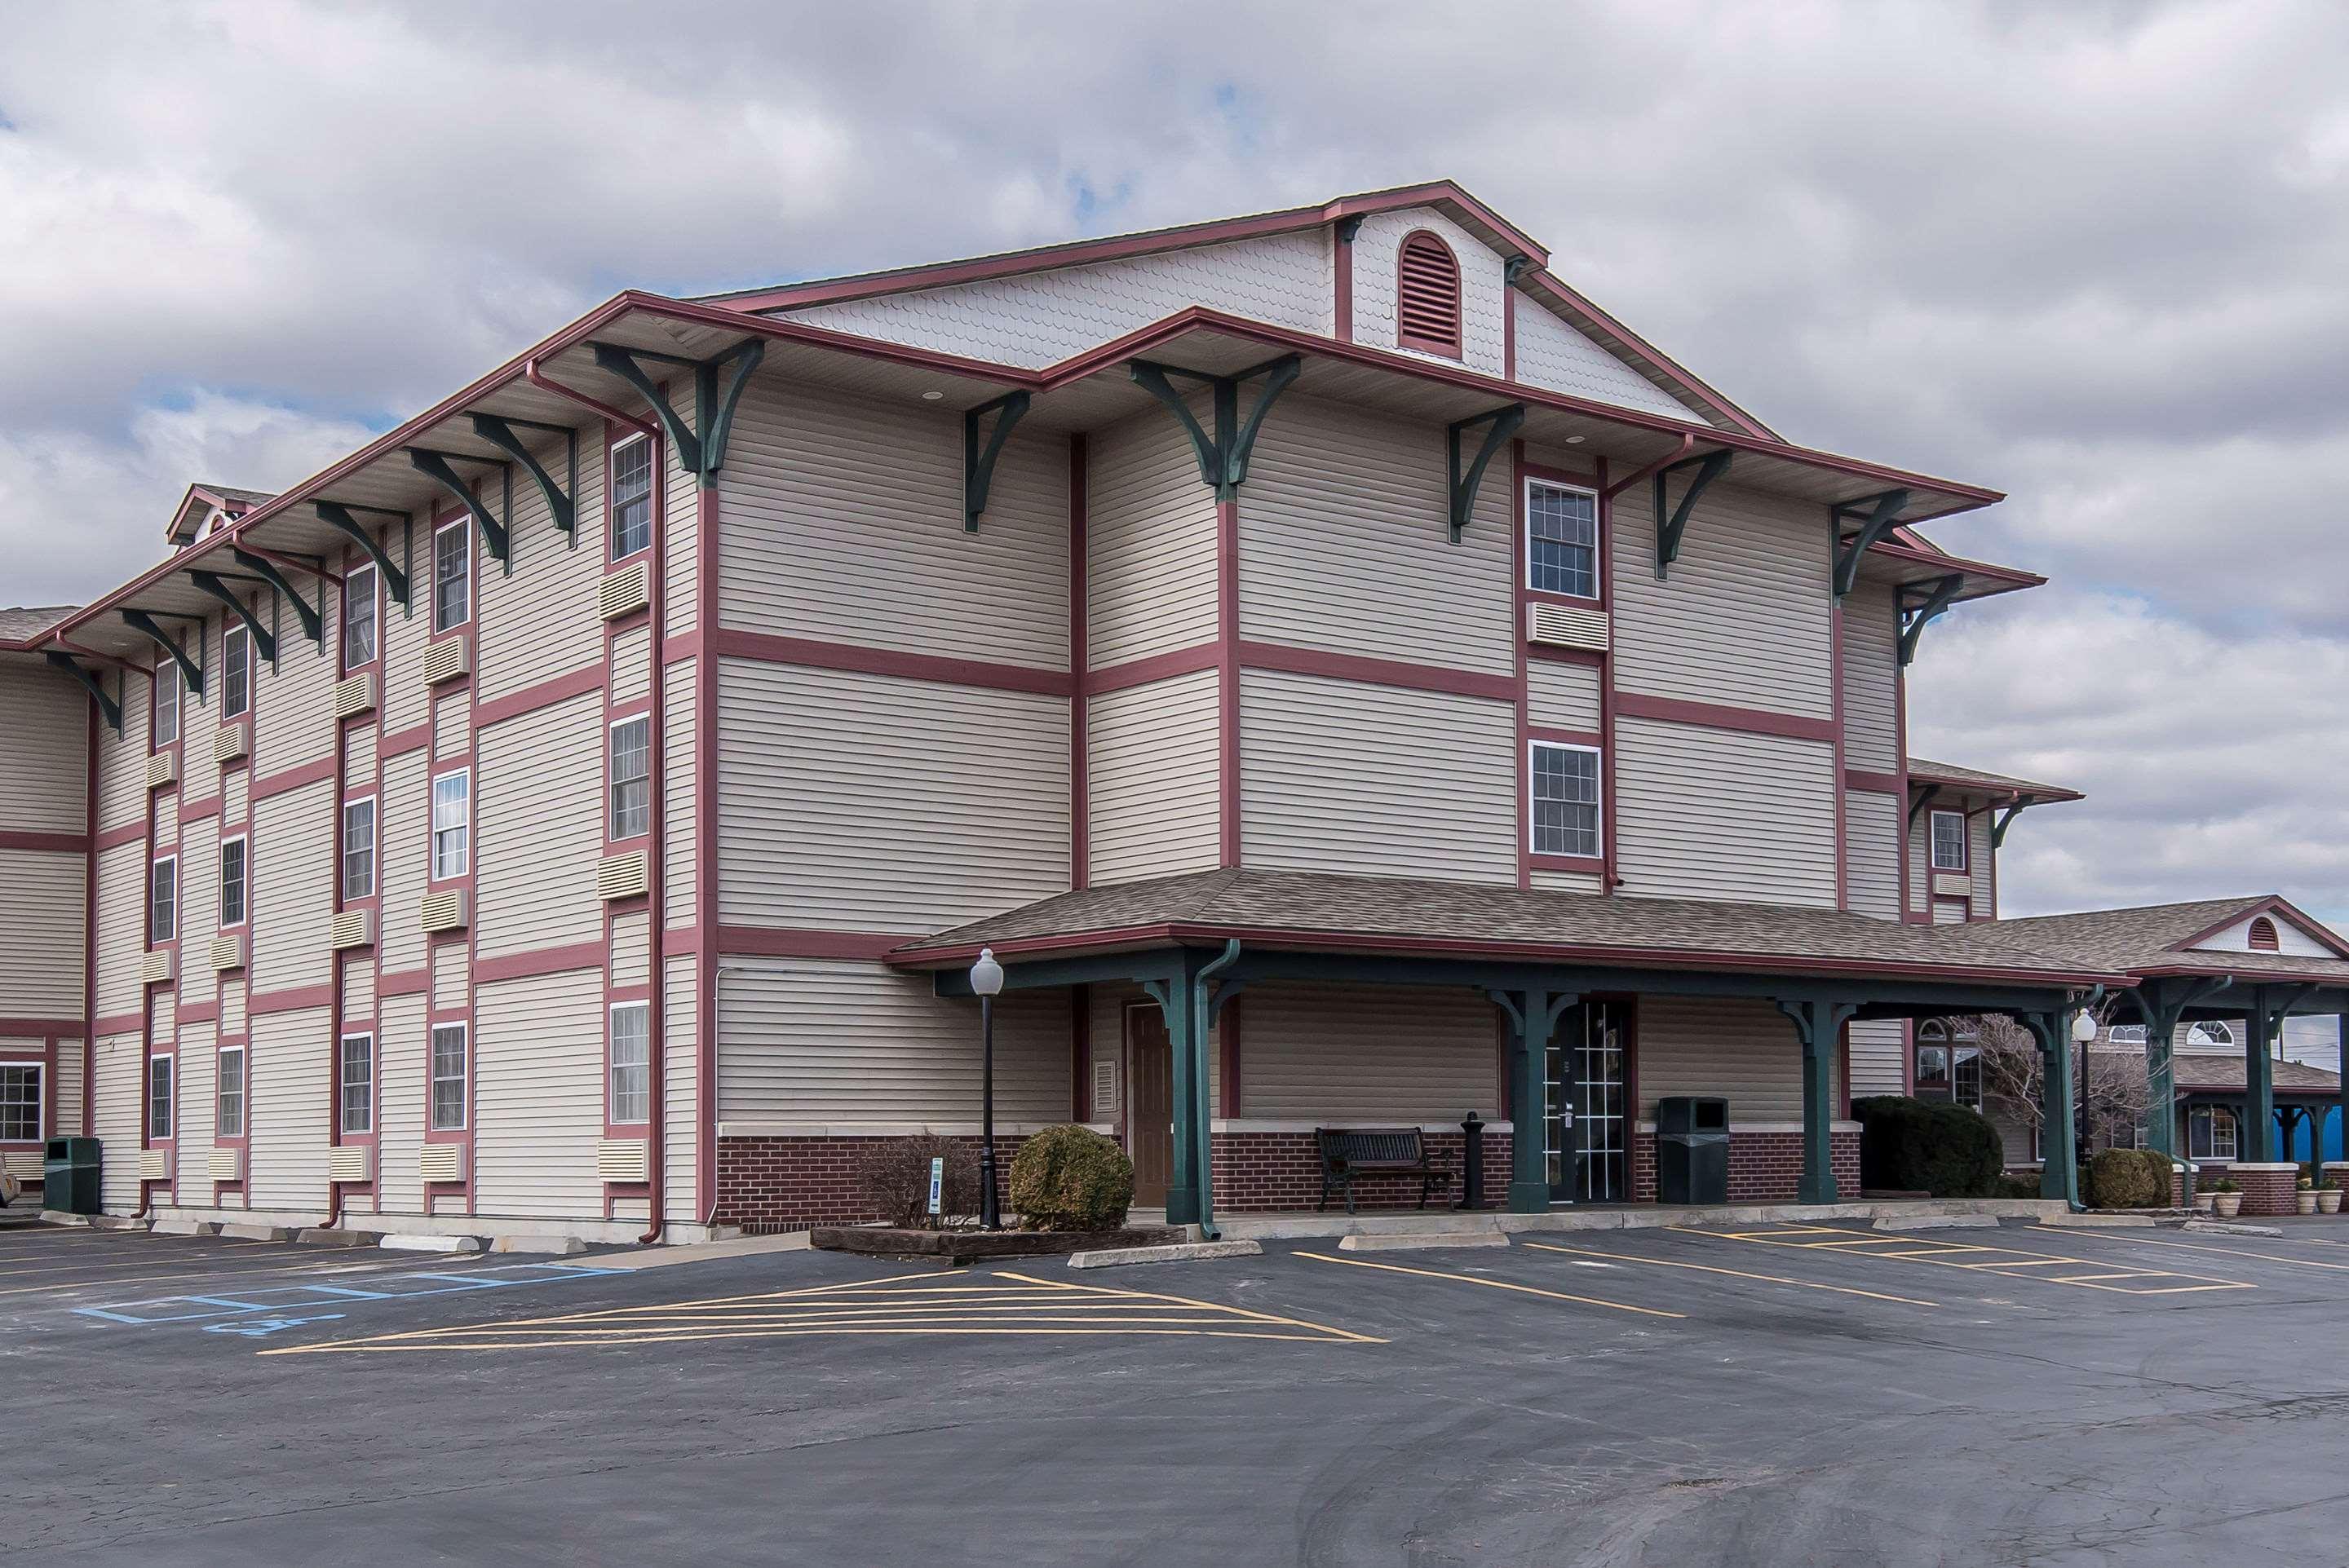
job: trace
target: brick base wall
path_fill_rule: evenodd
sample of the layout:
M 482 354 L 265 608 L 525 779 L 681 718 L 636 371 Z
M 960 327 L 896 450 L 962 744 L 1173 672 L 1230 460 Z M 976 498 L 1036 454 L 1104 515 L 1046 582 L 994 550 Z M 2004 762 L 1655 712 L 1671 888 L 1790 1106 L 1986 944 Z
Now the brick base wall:
M 1211 1135 L 1214 1205 L 1219 1213 L 1312 1210 L 1321 1202 L 1321 1173 L 1315 1134 L 1301 1132 L 1223 1132 Z M 1430 1189 L 1429 1209 L 1449 1207 L 1460 1201 L 1464 1177 L 1465 1134 L 1460 1132 L 1423 1133 L 1431 1165 L 1452 1172 L 1453 1181 Z M 1415 1208 L 1420 1195 L 1420 1180 L 1398 1175 L 1363 1177 L 1353 1185 L 1357 1209 Z M 1483 1132 L 1484 1196 L 1487 1208 L 1502 1207 L 1507 1195 L 1513 1140 L 1508 1132 Z M 1333 1192 L 1329 1201 L 1332 1208 L 1343 1208 L 1343 1196 Z
M 1737 1132 L 1730 1133 L 1729 1202 L 1738 1203 L 1794 1202 L 1797 1195 L 1804 1161 L 1804 1137 L 1798 1132 Z M 1860 1189 L 1860 1133 L 1856 1130 L 1830 1132 L 1830 1163 L 1842 1198 L 1856 1198 Z M 1637 1202 L 1657 1202 L 1656 1134 L 1634 1132 L 1630 1150 L 1632 1198 Z
M 748 1233 L 781 1233 L 820 1224 L 854 1223 L 883 1218 L 860 1194 L 856 1174 L 862 1151 L 872 1145 L 895 1141 L 892 1138 L 763 1136 L 719 1139 L 718 1147 L 717 1186 L 719 1200 L 714 1223 L 739 1226 Z M 996 1140 L 999 1192 L 1008 1191 L 1009 1164 L 1025 1137 L 999 1133 Z M 978 1153 L 981 1140 L 971 1137 L 956 1140 Z
M 2242 1203 L 2240 1212 L 2241 1215 L 2277 1216 L 2297 1213 L 2297 1181 L 2300 1171 L 2296 1165 L 2265 1167 L 2238 1163 L 2229 1172 L 2241 1188 Z

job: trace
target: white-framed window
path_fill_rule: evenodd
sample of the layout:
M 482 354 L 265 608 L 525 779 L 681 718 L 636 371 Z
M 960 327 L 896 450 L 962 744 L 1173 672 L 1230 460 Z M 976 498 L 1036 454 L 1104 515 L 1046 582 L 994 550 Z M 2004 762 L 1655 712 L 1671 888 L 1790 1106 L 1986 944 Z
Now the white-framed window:
M 176 664 L 166 657 L 157 661 L 152 676 L 153 742 L 157 748 L 174 742 L 180 738 L 181 696 L 185 677 Z
M 1593 491 L 1543 480 L 1526 480 L 1526 507 L 1527 587 L 1533 590 L 1595 600 L 1599 597 L 1599 542 L 1598 498 Z
M 2200 1105 L 2190 1108 L 2188 1114 L 2189 1158 L 2231 1161 L 2238 1157 L 2238 1133 L 2236 1117 L 2230 1107 Z
M 460 769 L 438 776 L 433 781 L 431 830 L 431 877 L 437 881 L 465 876 L 469 866 L 470 842 L 470 770 Z
M 1600 754 L 1595 748 L 1536 740 L 1529 746 L 1530 808 L 1530 848 L 1535 854 L 1594 857 L 1601 854 L 1601 784 Z
M 2232 1046 L 2238 1042 L 2231 1027 L 2225 1020 L 2208 1020 L 2193 1024 L 2188 1031 L 2187 1043 L 2190 1046 Z
M 230 1046 L 220 1048 L 217 1059 L 215 1138 L 241 1138 L 245 1132 L 246 1078 L 245 1072 L 246 1051 L 243 1046 Z
M 338 1128 L 344 1135 L 362 1135 L 373 1132 L 375 1059 L 375 1039 L 369 1032 L 345 1035 L 339 1042 L 337 1078 Z
M 148 1066 L 148 1136 L 150 1141 L 169 1140 L 174 1136 L 175 1081 L 173 1056 L 166 1054 L 150 1057 Z
M 241 623 L 228 625 L 224 630 L 221 674 L 223 719 L 243 716 L 250 709 L 252 672 L 250 634 Z
M 376 799 L 370 797 L 345 802 L 342 811 L 341 896 L 346 903 L 373 897 L 376 891 L 377 839 L 376 834 Z
M 611 557 L 616 562 L 649 546 L 651 531 L 653 479 L 653 444 L 648 437 L 638 434 L 613 448 L 610 454 L 611 480 L 610 506 Z
M 437 1131 L 462 1130 L 467 1123 L 469 1057 L 468 1051 L 468 1026 L 461 1022 L 435 1025 L 431 1032 L 430 1129 Z
M 648 833 L 650 826 L 649 750 L 649 716 L 640 715 L 609 726 L 608 777 L 609 780 L 608 829 L 610 838 L 619 840 Z
M 346 672 L 371 663 L 377 655 L 378 629 L 378 573 L 373 565 L 354 567 L 345 578 L 342 594 L 342 661 Z
M 2147 1043 L 2147 1026 L 2143 1024 L 2109 1026 L 2106 1032 L 2105 1037 L 2107 1042 L 2116 1045 L 2142 1046 Z
M 150 869 L 150 942 L 160 943 L 174 940 L 177 933 L 178 890 L 176 855 L 157 858 Z
M 650 1119 L 650 1047 L 649 1003 L 640 1001 L 613 1005 L 610 1013 L 610 1119 L 614 1123 L 647 1122 Z
M 243 924 L 247 917 L 249 882 L 248 840 L 240 836 L 222 841 L 220 851 L 219 923 L 224 928 Z
M 44 1063 L 8 1062 L 0 1064 L 0 1142 L 40 1141 L 44 1137 Z
M 1932 870 L 1962 872 L 1968 868 L 1967 820 L 1962 812 L 1936 810 L 1930 813 L 1930 834 L 1931 864 Z
M 1971 1025 L 1961 1022 L 1955 1026 L 1940 1018 L 1922 1021 L 1917 1027 L 1913 1089 L 1919 1098 L 1946 1099 L 1979 1111 L 1982 1104 L 1982 1075 L 1977 1033 Z
M 433 629 L 436 634 L 451 629 L 470 620 L 471 552 L 467 520 L 461 516 L 441 526 L 433 536 Z

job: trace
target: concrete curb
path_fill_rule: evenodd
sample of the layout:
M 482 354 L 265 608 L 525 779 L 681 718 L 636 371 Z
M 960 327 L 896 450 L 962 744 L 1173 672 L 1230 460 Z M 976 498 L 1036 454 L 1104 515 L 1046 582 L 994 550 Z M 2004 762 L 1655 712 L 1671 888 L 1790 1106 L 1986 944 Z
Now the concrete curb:
M 1253 1240 L 1183 1243 L 1159 1245 L 1097 1250 L 1072 1253 L 1067 1259 L 1069 1268 L 1081 1269 L 1262 1255 L 1262 1246 Z
M 1872 1227 L 1878 1232 L 1899 1233 L 1961 1229 L 1997 1229 L 2001 1222 L 1998 1217 L 1991 1215 L 1923 1215 L 1901 1218 L 1878 1218 Z
M 2161 1217 L 2153 1212 L 2089 1212 L 2083 1213 L 2044 1216 L 2038 1222 L 2043 1226 L 2092 1229 L 2100 1228 L 2152 1228 Z
M 1489 1247 L 1507 1248 L 1511 1244 L 1508 1235 L 1494 1231 L 1466 1231 L 1372 1234 L 1360 1233 L 1346 1235 L 1338 1241 L 1338 1250 L 1346 1252 Z
M 598 1255 L 593 1262 L 596 1268 L 630 1272 L 731 1258 L 809 1250 L 810 1241 L 807 1230 L 772 1234 L 732 1237 L 715 1241 L 640 1248 L 633 1251 Z
M 319 1227 L 307 1227 L 300 1230 L 295 1239 L 300 1243 L 347 1247 L 374 1246 L 378 1233 L 343 1229 L 329 1229 Z
M 249 1241 L 287 1243 L 294 1238 L 295 1233 L 291 1228 L 252 1222 L 231 1222 L 221 1224 L 219 1233 L 227 1238 Z
M 441 1254 L 473 1253 L 482 1250 L 480 1239 L 470 1236 L 395 1233 L 384 1233 L 376 1243 L 379 1249 Z
M 88 1222 L 94 1229 L 112 1231 L 148 1231 L 150 1223 L 149 1220 L 106 1214 L 96 1214 L 88 1217 Z
M 65 1227 L 88 1227 L 89 1223 L 88 1216 L 60 1211 L 41 1211 L 40 1222 Z
M 2180 1229 L 2187 1232 L 2264 1237 L 2280 1237 L 2284 1233 L 2280 1227 L 2213 1220 L 2209 1221 L 2196 1220 L 2187 1222 Z
M 1559 1208 L 1542 1213 L 1440 1211 L 1356 1214 L 1306 1212 L 1224 1214 L 1218 1220 L 1226 1237 L 1268 1241 L 1322 1239 L 1357 1234 L 1458 1233 L 1475 1229 L 1504 1233 L 1624 1231 L 1651 1229 L 1833 1222 L 1961 1214 L 2031 1220 L 2066 1211 L 2062 1199 L 1968 1199 L 1917 1201 L 1876 1200 L 1809 1206 L 1792 1202 L 1689 1206 L 1643 1205 L 1587 1209 Z
M 150 1228 L 151 1233 L 160 1235 L 189 1236 L 211 1236 L 218 1233 L 221 1227 L 215 1222 L 181 1219 L 162 1219 L 155 1222 Z
M 587 1251 L 587 1243 L 574 1237 L 554 1235 L 506 1235 L 494 1238 L 490 1243 L 488 1251 L 500 1253 L 523 1253 L 564 1256 L 583 1253 Z

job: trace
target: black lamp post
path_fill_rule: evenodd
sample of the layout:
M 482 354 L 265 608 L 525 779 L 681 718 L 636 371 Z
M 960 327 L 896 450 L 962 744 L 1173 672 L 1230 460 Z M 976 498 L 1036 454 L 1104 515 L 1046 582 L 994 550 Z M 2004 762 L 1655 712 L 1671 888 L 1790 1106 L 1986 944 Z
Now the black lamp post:
M 993 1117 L 993 1051 L 992 1012 L 993 999 L 1003 989 L 1005 972 L 989 949 L 984 949 L 969 972 L 969 982 L 980 1003 L 982 1038 L 982 1078 L 981 1223 L 988 1231 L 1001 1229 L 998 1198 Z

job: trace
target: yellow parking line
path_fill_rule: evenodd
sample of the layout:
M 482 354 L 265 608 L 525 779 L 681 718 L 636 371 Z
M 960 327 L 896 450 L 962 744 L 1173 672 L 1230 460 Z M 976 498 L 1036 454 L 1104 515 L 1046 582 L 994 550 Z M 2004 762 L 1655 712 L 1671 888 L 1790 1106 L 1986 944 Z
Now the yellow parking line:
M 1790 1241 L 1765 1233 L 1692 1232 L 1747 1243 L 1805 1250 L 1826 1250 L 1843 1255 L 1908 1261 L 2019 1279 L 2039 1279 L 2056 1284 L 2072 1283 L 2058 1276 L 2029 1274 L 2023 1271 L 2064 1266 L 2100 1270 L 2108 1266 L 2095 1260 L 2041 1253 L 2020 1248 L 1976 1246 L 1899 1253 L 1853 1251 L 1829 1243 Z M 2259 1288 L 2252 1284 L 2165 1270 L 2144 1270 L 2130 1275 L 2099 1275 L 2106 1278 L 2131 1277 L 2190 1281 L 2187 1286 L 2128 1290 L 2108 1284 L 2080 1283 L 2080 1287 L 2131 1295 L 2181 1294 L 2189 1291 Z M 1965 1254 L 1982 1253 L 1981 1261 L 1960 1261 Z
M 1520 1243 L 1529 1249 L 1602 1258 L 1612 1262 L 1635 1263 L 1707 1273 L 1834 1293 L 1904 1305 L 1934 1307 L 1940 1304 L 1923 1300 L 1779 1276 L 1766 1275 L 1712 1265 L 1564 1246 L 1553 1243 L 1528 1242 Z
M 1335 1264 L 1456 1281 L 1640 1315 L 1672 1319 L 1684 1319 L 1687 1315 L 1546 1289 L 1471 1274 L 1402 1266 L 1301 1251 L 1295 1255 Z
M 2301 1258 L 2194 1243 L 2188 1243 L 2147 1237 L 2126 1236 L 2091 1233 L 2096 1239 L 2135 1245 L 2159 1246 L 2232 1257 L 2249 1257 L 2296 1266 L 2337 1272 L 2349 1272 L 2349 1264 L 2329 1263 L 2314 1259 Z

